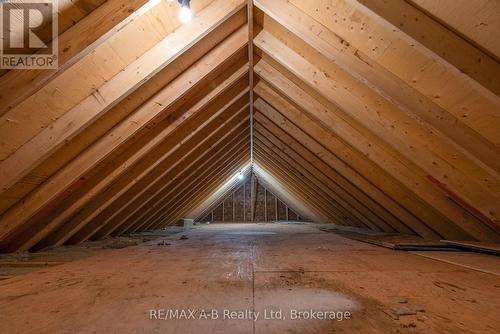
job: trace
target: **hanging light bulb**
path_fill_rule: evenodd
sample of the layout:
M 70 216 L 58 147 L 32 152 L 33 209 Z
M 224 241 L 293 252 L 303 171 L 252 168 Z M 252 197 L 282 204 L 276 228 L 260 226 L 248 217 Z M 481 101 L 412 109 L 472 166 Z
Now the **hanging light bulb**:
M 184 23 L 188 23 L 190 22 L 192 17 L 192 13 L 190 7 L 190 0 L 178 0 L 179 3 L 181 7 L 179 13 L 179 17 L 180 21 Z

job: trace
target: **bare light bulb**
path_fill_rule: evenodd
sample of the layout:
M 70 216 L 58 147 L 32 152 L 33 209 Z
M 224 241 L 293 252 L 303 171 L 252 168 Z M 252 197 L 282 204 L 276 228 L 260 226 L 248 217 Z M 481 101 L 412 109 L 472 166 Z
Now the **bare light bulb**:
M 240 181 L 244 179 L 244 177 L 242 173 L 239 173 L 237 177 L 239 179 L 237 180 L 241 180 Z
M 190 8 L 186 6 L 182 6 L 180 9 L 179 16 L 180 21 L 184 23 L 188 23 L 190 22 L 192 17 L 192 13 Z

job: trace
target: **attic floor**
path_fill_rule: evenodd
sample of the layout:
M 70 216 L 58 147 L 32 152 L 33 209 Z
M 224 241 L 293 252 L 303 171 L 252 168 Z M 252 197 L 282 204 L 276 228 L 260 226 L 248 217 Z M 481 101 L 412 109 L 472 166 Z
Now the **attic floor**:
M 0 333 L 291 333 L 494 333 L 500 326 L 500 277 L 402 252 L 398 252 L 347 239 L 306 224 L 212 224 L 181 233 L 127 248 L 107 251 L 90 257 L 5 280 L 0 282 Z M 292 309 L 301 310 L 351 312 L 351 320 L 290 320 Z M 153 317 L 166 317 L 158 309 L 187 310 L 198 310 L 195 320 L 175 319 L 160 320 Z M 223 320 L 224 310 L 260 312 L 257 320 Z M 218 311 L 219 320 L 200 319 L 200 309 Z M 265 310 L 268 317 L 281 309 L 284 320 L 263 319 Z M 234 316 L 246 315 L 238 312 Z

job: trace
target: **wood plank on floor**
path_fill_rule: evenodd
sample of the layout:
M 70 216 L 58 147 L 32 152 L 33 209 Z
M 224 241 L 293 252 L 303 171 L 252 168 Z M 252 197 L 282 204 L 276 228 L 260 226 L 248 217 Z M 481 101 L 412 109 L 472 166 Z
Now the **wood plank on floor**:
M 433 251 L 429 252 L 410 252 L 413 254 L 448 263 L 482 272 L 500 276 L 500 258 L 492 255 L 467 252 L 448 252 Z
M 493 254 L 500 255 L 500 244 L 496 243 L 477 242 L 473 241 L 458 241 L 444 240 L 440 240 L 444 243 L 460 247 L 466 249 L 474 250 Z

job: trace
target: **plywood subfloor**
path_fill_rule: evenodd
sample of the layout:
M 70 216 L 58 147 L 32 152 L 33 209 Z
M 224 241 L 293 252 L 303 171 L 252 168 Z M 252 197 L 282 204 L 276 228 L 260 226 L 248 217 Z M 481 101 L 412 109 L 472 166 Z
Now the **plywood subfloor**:
M 0 333 L 390 333 L 495 333 L 500 324 L 497 312 L 500 307 L 500 280 L 498 276 L 472 270 L 403 252 L 399 252 L 344 238 L 332 233 L 323 232 L 309 225 L 249 224 L 216 224 L 197 228 L 185 233 L 173 235 L 136 246 L 110 251 L 77 261 L 41 270 L 22 276 L 0 281 Z M 218 310 L 220 315 L 225 310 L 261 312 L 258 320 L 150 320 L 150 309 L 167 309 Z M 291 309 L 303 310 L 350 311 L 353 319 L 341 321 L 317 320 L 290 320 Z M 268 312 L 282 310 L 285 320 L 262 320 L 264 309 Z
M 190 227 L 185 228 L 177 226 L 173 226 L 158 231 L 138 233 L 127 237 L 111 237 L 95 241 L 89 241 L 79 244 L 45 249 L 41 251 L 33 253 L 24 252 L 20 253 L 16 253 L 0 254 L 0 281 L 2 280 L 40 270 L 45 267 L 58 265 L 82 259 L 102 253 L 112 249 L 119 249 L 139 244 L 148 241 L 189 230 Z

